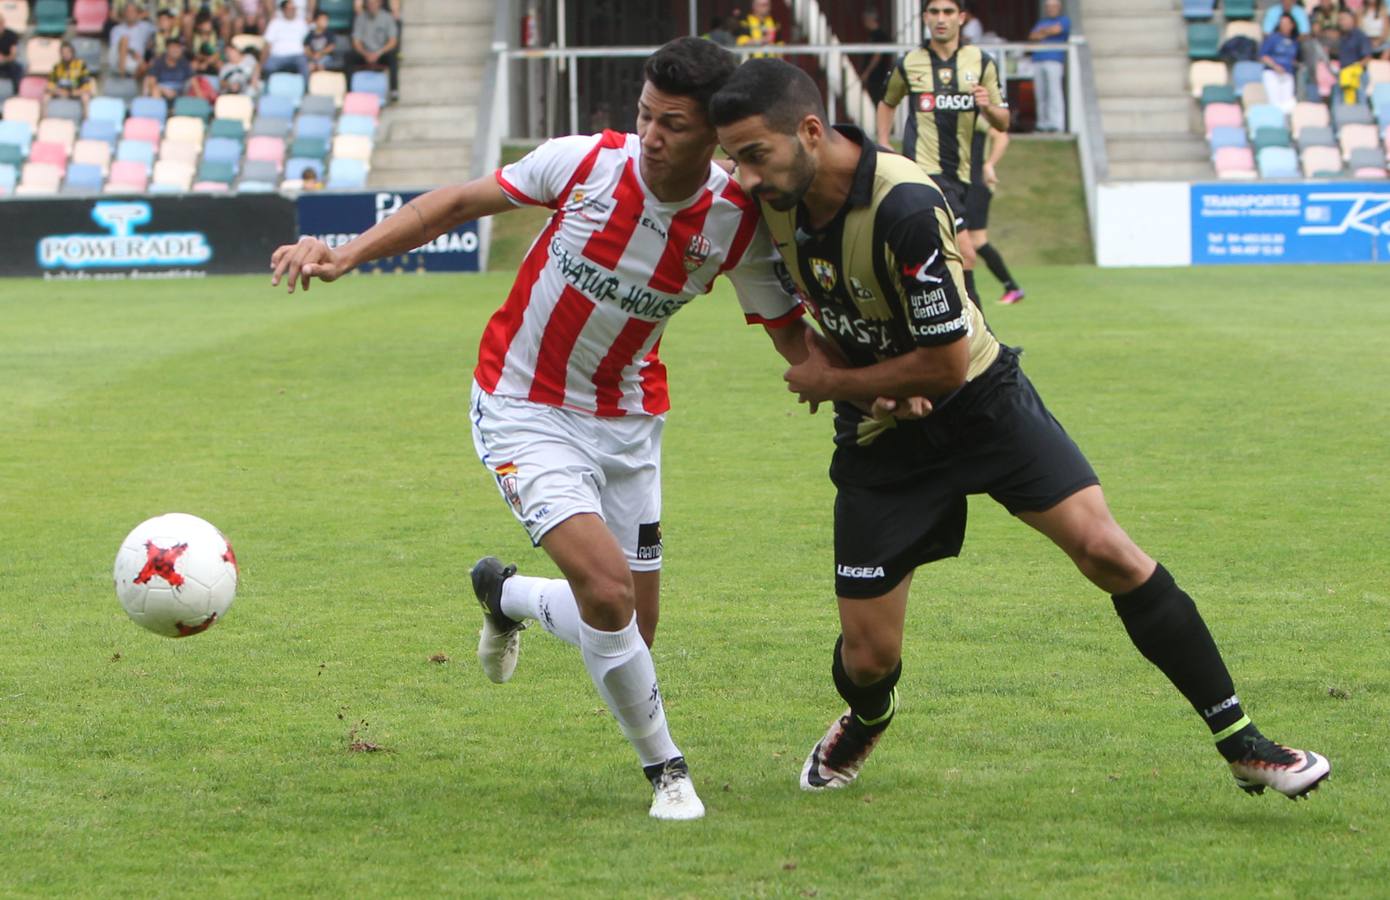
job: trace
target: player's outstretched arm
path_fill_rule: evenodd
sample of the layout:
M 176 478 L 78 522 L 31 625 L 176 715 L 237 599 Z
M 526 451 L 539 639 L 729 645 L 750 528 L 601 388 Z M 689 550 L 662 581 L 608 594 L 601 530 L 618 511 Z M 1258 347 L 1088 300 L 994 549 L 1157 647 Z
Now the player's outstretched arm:
M 409 252 L 463 223 L 516 208 L 491 175 L 464 183 L 440 188 L 417 197 L 397 212 L 336 250 L 316 239 L 305 237 L 295 244 L 281 245 L 272 255 L 272 286 L 278 286 L 284 278 L 291 294 L 299 284 L 308 291 L 312 278 L 330 283 L 362 263 Z

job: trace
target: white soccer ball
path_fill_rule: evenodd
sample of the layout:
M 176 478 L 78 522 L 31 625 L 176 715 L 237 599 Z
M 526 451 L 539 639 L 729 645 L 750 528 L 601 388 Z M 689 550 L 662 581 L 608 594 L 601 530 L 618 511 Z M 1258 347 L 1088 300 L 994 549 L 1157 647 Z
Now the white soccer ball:
M 200 633 L 224 617 L 233 600 L 238 582 L 238 567 L 232 547 L 218 529 L 203 519 L 183 513 L 169 513 L 142 522 L 125 538 L 117 554 L 114 567 L 115 591 L 122 606 L 131 619 L 148 630 L 169 637 L 183 637 Z

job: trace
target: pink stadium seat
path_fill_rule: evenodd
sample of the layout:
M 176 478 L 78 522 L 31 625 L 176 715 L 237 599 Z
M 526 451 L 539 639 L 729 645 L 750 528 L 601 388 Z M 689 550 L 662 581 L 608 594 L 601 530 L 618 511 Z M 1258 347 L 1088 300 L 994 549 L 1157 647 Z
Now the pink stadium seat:
M 108 187 L 117 186 L 129 191 L 144 192 L 148 182 L 148 176 L 145 166 L 139 162 L 127 161 L 117 161 L 112 164 Z
M 246 157 L 249 160 L 256 160 L 269 161 L 275 163 L 278 169 L 283 167 L 285 156 L 285 144 L 282 139 L 268 136 L 255 136 L 248 141 Z
M 1244 122 L 1242 110 L 1239 105 L 1226 103 L 1212 103 L 1204 108 L 1203 114 L 1206 136 L 1210 139 L 1213 129 L 1219 127 L 1229 127 L 1244 128 Z
M 27 75 L 20 81 L 18 93 L 19 97 L 37 100 L 43 99 L 47 82 L 47 77 L 38 75 Z
M 71 160 L 74 163 L 94 164 L 99 166 L 104 173 L 109 170 L 112 152 L 111 145 L 105 141 L 99 140 L 80 140 L 75 144 Z
M 34 140 L 59 143 L 70 150 L 76 139 L 77 127 L 75 122 L 65 119 L 44 119 L 40 121 Z
M 1325 104 L 1312 102 L 1298 102 L 1294 108 L 1291 119 L 1291 131 L 1294 138 L 1298 139 L 1304 127 L 1330 127 L 1330 116 L 1329 109 Z
M 132 117 L 126 120 L 122 134 L 123 139 L 142 141 L 157 145 L 160 141 L 161 129 L 161 123 L 153 119 Z
M 225 193 L 230 190 L 229 185 L 222 182 L 203 181 L 195 183 L 192 187 L 193 192 L 208 193 Z
M 1342 169 L 1342 159 L 1338 148 L 1317 146 L 1307 148 L 1301 153 L 1301 164 L 1305 177 L 1319 177 L 1340 174 Z
M 31 161 L 25 164 L 22 169 L 19 188 L 27 187 L 35 191 L 45 193 L 56 193 L 63 177 L 63 170 L 51 164 Z
M 60 60 L 61 40 L 56 37 L 43 37 L 35 36 L 25 42 L 25 53 L 27 57 L 26 71 L 29 75 L 42 76 L 47 76 Z
M 1390 83 L 1390 60 L 1384 60 L 1376 59 L 1369 62 L 1367 69 L 1368 74 L 1373 85 Z
M 40 102 L 32 98 L 20 97 L 12 97 L 4 101 L 3 107 L 0 107 L 0 118 L 12 121 L 23 121 L 28 122 L 32 129 L 36 130 L 40 120 L 41 108 Z
M 168 161 L 196 165 L 202 149 L 196 144 L 166 138 L 159 148 L 159 160 Z
M 1249 147 L 1221 147 L 1214 154 L 1214 164 L 1218 177 L 1225 179 L 1254 179 L 1256 175 L 1255 165 L 1253 153 Z
M 68 159 L 68 151 L 64 145 L 58 143 L 43 141 L 36 141 L 32 144 L 29 161 L 33 163 L 45 163 L 55 166 L 61 173 L 65 172 Z
M 7 28 L 21 35 L 27 32 L 29 28 L 29 10 L 27 0 L 0 0 L 0 15 L 3 15 Z
M 1387 178 L 1387 172 L 1385 168 L 1376 168 L 1364 167 L 1356 169 L 1353 173 L 1355 178 L 1369 180 L 1382 180 Z
M 378 118 L 380 113 L 380 98 L 375 94 L 360 92 L 348 92 L 344 98 L 341 112 L 345 115 L 359 115 L 368 116 L 374 119 Z
M 71 11 L 76 23 L 76 30 L 79 34 L 90 35 L 101 35 L 108 13 L 108 0 L 76 0 Z

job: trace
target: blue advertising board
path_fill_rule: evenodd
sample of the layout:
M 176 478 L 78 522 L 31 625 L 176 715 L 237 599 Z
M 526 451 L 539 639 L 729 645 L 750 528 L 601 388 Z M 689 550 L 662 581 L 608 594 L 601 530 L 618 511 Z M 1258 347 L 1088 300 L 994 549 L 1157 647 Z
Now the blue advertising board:
M 1196 184 L 1191 187 L 1192 263 L 1197 264 L 1283 263 L 1351 263 L 1390 262 L 1390 185 L 1372 182 L 1353 183 L 1257 184 Z
M 300 235 L 321 239 L 331 247 L 341 246 L 400 209 L 420 193 L 413 192 L 380 191 L 361 193 L 303 193 L 297 200 Z M 406 254 L 387 258 L 361 266 L 359 271 L 412 272 L 479 272 L 479 240 L 475 223 L 467 223 Z

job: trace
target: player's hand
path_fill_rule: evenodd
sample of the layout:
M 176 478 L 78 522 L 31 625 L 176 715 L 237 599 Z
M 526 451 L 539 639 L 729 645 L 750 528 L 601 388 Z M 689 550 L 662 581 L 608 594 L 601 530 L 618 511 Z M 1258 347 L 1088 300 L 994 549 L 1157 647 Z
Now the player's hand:
M 790 391 L 797 394 L 799 402 L 809 404 L 811 414 L 817 413 L 820 403 L 831 399 L 830 392 L 832 373 L 835 362 L 822 345 L 819 337 L 811 327 L 805 327 L 803 333 L 807 356 L 802 362 L 787 369 L 783 376 Z
M 986 162 L 983 166 L 983 174 L 986 185 L 992 189 L 997 185 L 999 179 L 995 168 L 993 164 Z
M 870 415 L 876 419 L 896 418 L 903 420 L 912 420 L 925 418 L 933 409 L 931 402 L 923 397 L 915 396 L 901 400 L 894 398 L 882 397 L 876 398 L 870 409 Z
M 988 109 L 992 106 L 990 99 L 989 92 L 985 86 L 977 83 L 974 87 L 972 92 L 977 109 L 982 111 Z
M 297 283 L 301 283 L 304 290 L 309 290 L 312 277 L 325 282 L 332 282 L 345 273 L 345 268 L 333 250 L 320 240 L 305 236 L 298 243 L 282 245 L 274 251 L 271 262 L 273 287 L 278 286 L 283 278 L 288 279 L 288 293 L 294 293 Z

